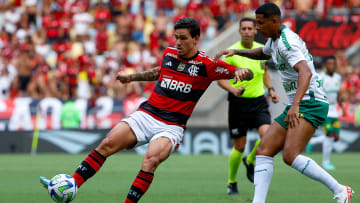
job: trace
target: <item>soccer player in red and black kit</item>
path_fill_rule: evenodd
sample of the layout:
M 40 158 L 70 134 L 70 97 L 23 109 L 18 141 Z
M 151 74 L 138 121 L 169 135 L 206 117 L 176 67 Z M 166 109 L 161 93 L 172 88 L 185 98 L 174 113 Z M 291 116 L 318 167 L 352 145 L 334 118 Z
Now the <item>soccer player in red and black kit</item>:
M 144 144 L 149 143 L 147 151 L 143 159 L 141 169 L 135 179 L 125 200 L 125 203 L 132 203 L 137 202 L 148 189 L 153 179 L 154 173 L 159 164 L 167 158 L 180 144 L 183 138 L 183 134 L 187 121 L 192 113 L 197 102 L 210 84 L 214 80 L 235 78 L 235 81 L 252 80 L 253 74 L 249 69 L 241 69 L 221 61 L 215 62 L 204 53 L 196 48 L 200 35 L 200 25 L 194 18 L 182 18 L 176 22 L 174 27 L 175 31 L 176 48 L 172 47 L 167 48 L 164 52 L 162 61 L 160 66 L 147 71 L 131 74 L 118 73 L 117 80 L 123 83 L 128 83 L 132 81 L 157 81 L 156 87 L 148 100 L 141 104 L 138 110 L 117 124 L 102 141 L 98 147 L 89 154 L 77 169 L 73 176 L 78 186 L 79 187 L 99 170 L 106 158 L 119 151 L 119 150 L 131 148 Z M 40 178 L 42 184 L 47 187 L 49 180 L 43 177 Z

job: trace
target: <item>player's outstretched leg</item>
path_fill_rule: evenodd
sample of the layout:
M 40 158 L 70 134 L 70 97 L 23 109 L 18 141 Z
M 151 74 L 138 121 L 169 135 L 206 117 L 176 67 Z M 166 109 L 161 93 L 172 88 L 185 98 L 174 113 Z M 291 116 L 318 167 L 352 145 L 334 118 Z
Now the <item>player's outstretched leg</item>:
M 137 139 L 130 127 L 126 122 L 120 122 L 113 128 L 112 128 L 107 137 L 103 139 L 99 146 L 88 155 L 76 170 L 73 176 L 76 182 L 78 187 L 80 188 L 82 184 L 96 173 L 101 167 L 105 161 L 106 157 L 110 156 L 118 151 L 127 148 L 132 147 L 137 143 Z M 40 182 L 46 189 L 49 181 L 46 177 L 40 177 Z
M 85 159 L 80 165 L 77 169 L 73 175 L 73 177 L 75 180 L 79 188 L 80 188 L 82 184 L 96 173 L 101 167 L 105 161 L 106 159 L 106 157 L 105 157 L 98 152 L 97 150 L 93 150 Z
M 77 184 L 78 188 L 88 179 L 94 175 L 101 167 L 105 161 L 107 159 L 95 150 L 93 150 L 85 159 L 80 165 L 77 169 L 73 175 L 73 177 Z M 50 181 L 48 178 L 44 177 L 40 177 L 40 182 L 45 189 L 47 189 Z
M 310 158 L 300 154 L 313 133 L 314 129 L 311 123 L 304 119 L 299 119 L 299 122 L 297 126 L 293 128 L 289 128 L 284 146 L 283 152 L 283 156 L 284 162 L 308 177 L 313 179 L 322 183 L 330 189 L 333 193 L 335 198 L 342 200 L 342 202 L 349 202 L 352 195 L 344 195 L 348 193 L 352 194 L 352 189 L 350 192 L 346 192 L 347 190 L 346 186 L 339 184 L 337 180 L 328 173 L 314 161 Z

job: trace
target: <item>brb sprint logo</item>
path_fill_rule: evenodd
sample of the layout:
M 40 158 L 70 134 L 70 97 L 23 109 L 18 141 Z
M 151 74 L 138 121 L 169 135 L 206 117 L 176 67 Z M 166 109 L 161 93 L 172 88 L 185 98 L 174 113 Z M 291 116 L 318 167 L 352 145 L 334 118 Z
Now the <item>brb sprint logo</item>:
M 162 78 L 164 79 L 161 82 L 161 87 L 164 88 L 175 91 L 178 91 L 182 93 L 190 93 L 191 91 L 192 85 L 183 82 L 170 79 L 166 78 Z

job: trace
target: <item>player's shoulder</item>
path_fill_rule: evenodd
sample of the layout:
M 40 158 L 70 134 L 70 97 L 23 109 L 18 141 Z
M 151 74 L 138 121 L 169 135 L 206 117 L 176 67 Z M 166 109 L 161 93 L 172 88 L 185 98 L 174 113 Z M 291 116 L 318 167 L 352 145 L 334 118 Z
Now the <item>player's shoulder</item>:
M 206 63 L 213 63 L 214 61 L 215 60 L 211 57 L 207 55 L 205 51 L 200 50 L 199 49 L 197 58 L 203 62 Z
M 166 48 L 165 47 L 164 53 L 176 53 L 177 55 L 177 50 L 174 46 L 170 46 Z
M 282 48 L 289 51 L 293 49 L 293 47 L 298 45 L 301 41 L 300 37 L 294 32 L 290 29 L 285 26 L 284 25 L 281 29 L 280 40 L 278 44 L 279 48 Z

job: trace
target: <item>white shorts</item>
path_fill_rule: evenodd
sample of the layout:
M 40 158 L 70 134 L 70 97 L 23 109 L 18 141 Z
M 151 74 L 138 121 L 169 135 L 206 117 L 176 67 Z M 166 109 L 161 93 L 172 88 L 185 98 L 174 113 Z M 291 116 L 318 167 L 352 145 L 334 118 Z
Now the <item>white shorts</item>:
M 172 152 L 178 148 L 183 139 L 184 134 L 184 130 L 182 127 L 175 125 L 170 125 L 160 121 L 154 118 L 150 115 L 144 112 L 140 111 L 136 111 L 131 114 L 126 118 L 121 120 L 129 124 L 130 127 L 136 135 L 137 141 L 136 147 L 146 144 L 160 137 L 168 137 L 172 144 Z

